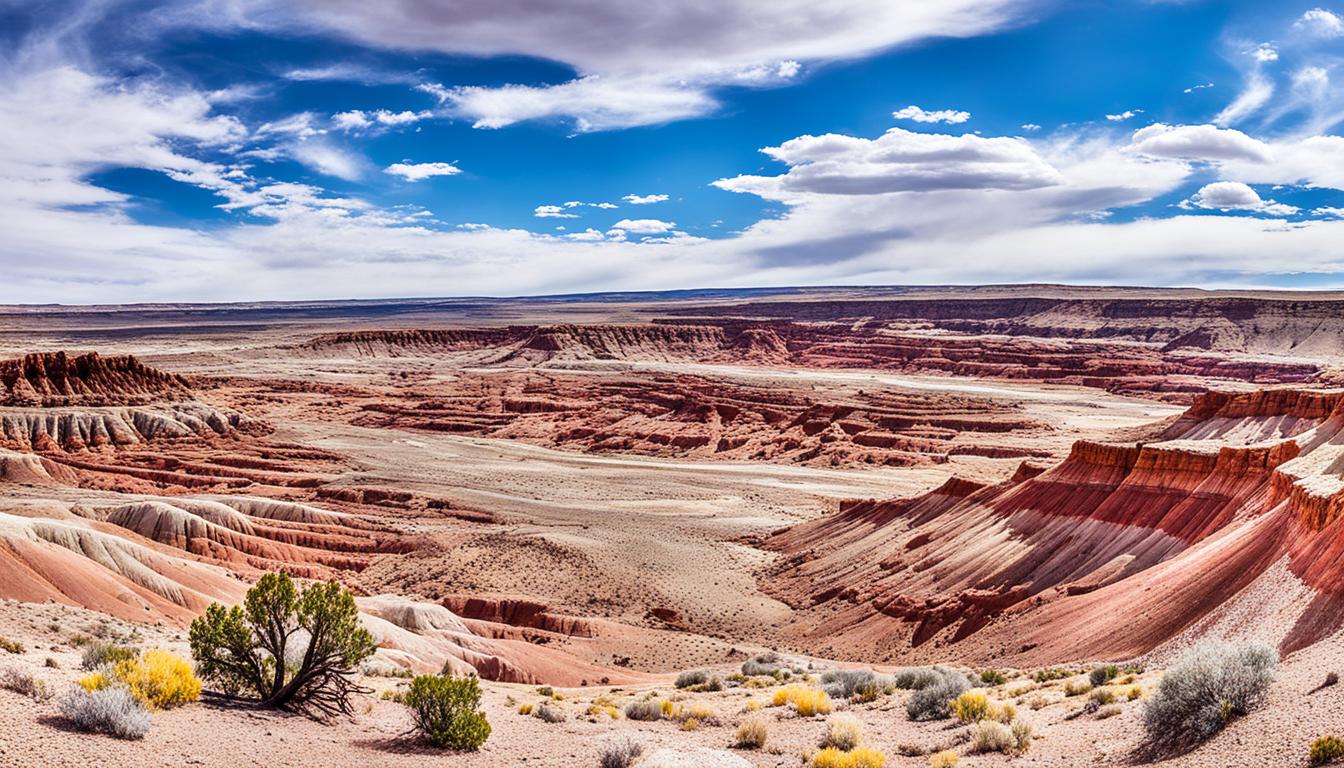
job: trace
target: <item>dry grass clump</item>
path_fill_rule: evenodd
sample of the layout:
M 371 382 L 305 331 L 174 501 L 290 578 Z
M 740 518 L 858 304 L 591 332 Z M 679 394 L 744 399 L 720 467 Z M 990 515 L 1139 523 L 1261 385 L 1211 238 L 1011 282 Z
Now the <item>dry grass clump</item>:
M 1032 734 L 1030 726 L 1024 722 L 1019 721 L 1010 726 L 996 720 L 987 719 L 976 722 L 972 729 L 971 738 L 973 750 L 980 753 L 991 752 L 998 752 L 1015 755 L 1025 753 L 1032 743 Z
M 25 653 L 26 649 L 22 643 L 9 639 L 8 637 L 0 636 L 0 649 L 8 653 L 18 655 Z
M 881 752 L 872 748 L 860 747 L 846 751 L 841 750 L 834 747 L 828 747 L 821 750 L 814 755 L 810 763 L 811 768 L 884 768 L 886 761 L 885 755 Z
M 943 719 L 951 715 L 949 703 L 970 689 L 970 684 L 964 675 L 956 671 L 940 667 L 930 667 L 936 678 L 921 687 L 907 701 L 906 708 L 909 719 L 917 721 Z
M 929 764 L 930 768 L 956 768 L 959 763 L 959 758 L 956 752 L 951 750 L 945 750 L 930 755 L 929 760 Z
M 766 717 L 760 714 L 751 714 L 739 726 L 735 735 L 735 745 L 740 748 L 747 749 L 759 749 L 765 746 L 768 737 L 769 723 Z
M 852 715 L 842 713 L 831 716 L 827 722 L 827 729 L 821 745 L 825 747 L 831 747 L 847 752 L 855 749 L 861 744 L 863 737 L 863 730 L 861 722 Z
M 1331 735 L 1316 739 L 1311 746 L 1309 756 L 1311 764 L 1320 765 L 1332 763 L 1344 757 L 1344 739 Z
M 8 666 L 0 671 L 0 687 L 28 697 L 36 701 L 45 702 L 52 698 L 52 694 L 44 681 L 36 677 L 31 673 L 16 666 Z
M 1192 746 L 1213 736 L 1234 718 L 1244 715 L 1263 703 L 1273 678 L 1278 659 L 1277 651 L 1263 644 L 1230 645 L 1210 642 L 1195 648 L 1163 676 L 1155 694 L 1144 703 L 1143 718 L 1151 746 L 1159 750 L 1168 750 Z
M 601 768 L 630 768 L 643 753 L 643 744 L 637 738 L 630 734 L 621 734 L 607 740 L 601 747 L 599 764 Z
M 983 691 L 971 690 L 961 694 L 950 703 L 951 714 L 963 723 L 973 723 L 985 719 L 989 713 L 990 704 L 987 696 Z
M 1110 704 L 1099 708 L 1096 712 L 1095 716 L 1098 720 L 1110 718 L 1120 714 L 1122 710 L 1118 705 Z
M 1110 688 L 1095 688 L 1090 695 L 1090 701 L 1099 706 L 1109 705 L 1116 701 L 1117 697 L 1115 691 Z
M 1076 680 L 1070 680 L 1065 683 L 1064 692 L 1066 697 L 1073 697 L 1089 693 L 1093 687 L 1088 681 Z
M 1044 683 L 1067 678 L 1073 676 L 1074 672 L 1070 670 L 1059 668 L 1045 668 L 1036 671 L 1033 675 L 1033 679 L 1039 683 Z
M 134 698 L 128 690 L 122 687 L 111 687 L 89 692 L 73 686 L 59 701 L 60 712 L 76 729 L 87 732 L 107 734 L 118 738 L 135 740 L 143 738 L 149 731 L 151 722 L 149 713 L 141 703 Z
M 779 706 L 790 705 L 801 717 L 811 717 L 817 715 L 828 715 L 832 710 L 832 703 L 826 692 L 803 684 L 791 684 L 776 691 L 772 698 L 772 706 Z

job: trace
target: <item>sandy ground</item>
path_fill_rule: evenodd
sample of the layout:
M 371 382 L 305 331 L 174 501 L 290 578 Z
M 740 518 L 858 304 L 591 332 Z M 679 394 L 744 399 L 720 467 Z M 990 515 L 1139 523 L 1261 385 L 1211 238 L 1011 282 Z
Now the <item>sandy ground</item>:
M 485 682 L 483 708 L 492 726 L 492 736 L 478 753 L 436 751 L 407 735 L 411 722 L 404 706 L 377 696 L 405 682 L 386 678 L 363 679 L 376 692 L 359 698 L 356 717 L 323 725 L 301 716 L 200 702 L 154 715 L 151 733 L 142 741 L 131 742 L 70 731 L 53 702 L 37 702 L 0 689 L 0 765 L 22 768 L 87 765 L 122 766 L 419 766 L 445 763 L 465 767 L 515 765 L 561 768 L 597 767 L 600 744 L 619 734 L 634 734 L 651 751 L 658 748 L 728 750 L 760 768 L 799 766 L 825 733 L 825 717 L 801 718 L 768 704 L 773 689 L 730 689 L 715 693 L 684 693 L 666 683 L 619 689 L 594 687 L 559 690 L 564 700 L 552 703 L 567 714 L 566 722 L 551 724 L 517 712 L 518 705 L 547 700 L 533 687 Z M 1327 733 L 1340 733 L 1344 708 L 1344 685 L 1313 691 L 1328 671 L 1344 668 L 1344 637 L 1337 637 L 1284 660 L 1265 707 L 1238 721 L 1196 751 L 1157 762 L 1191 768 L 1247 768 L 1305 766 L 1310 741 Z M 1064 697 L 1064 680 L 1040 686 L 1024 675 L 988 691 L 998 700 L 1018 702 L 1019 718 L 1031 724 L 1035 736 L 1030 750 L 1021 757 L 970 754 L 967 745 L 958 746 L 963 766 L 1011 765 L 1068 768 L 1085 765 L 1125 766 L 1149 764 L 1138 752 L 1144 737 L 1139 716 L 1143 699 L 1119 704 L 1120 714 L 1104 719 L 1079 713 L 1087 696 Z M 20 656 L 0 653 L 0 667 L 17 666 L 43 679 L 53 691 L 63 690 L 79 677 L 79 650 L 69 642 L 80 634 L 101 634 L 185 654 L 181 631 L 169 628 L 137 627 L 59 605 L 27 605 L 6 601 L 0 605 L 0 627 L 14 639 L 44 638 Z M 927 766 L 927 757 L 900 755 L 901 746 L 927 748 L 954 743 L 964 728 L 953 721 L 910 722 L 904 711 L 905 694 L 899 692 L 866 704 L 837 704 L 864 724 L 865 743 L 886 753 L 889 766 Z M 585 713 L 594 699 L 602 697 L 619 705 L 652 692 L 686 707 L 701 703 L 715 710 L 721 723 L 686 732 L 673 721 L 642 723 Z M 767 746 L 759 751 L 731 749 L 735 728 L 747 715 L 747 701 L 760 701 L 771 726 Z M 1132 682 L 1150 696 L 1161 672 L 1147 672 Z M 1037 710 L 1030 706 L 1036 696 L 1049 703 Z M 60 668 L 43 666 L 50 657 Z

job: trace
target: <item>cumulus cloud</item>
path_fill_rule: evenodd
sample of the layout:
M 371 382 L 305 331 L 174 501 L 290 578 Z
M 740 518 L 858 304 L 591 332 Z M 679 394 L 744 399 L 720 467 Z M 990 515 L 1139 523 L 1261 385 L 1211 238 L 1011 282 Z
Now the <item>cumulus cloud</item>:
M 667 194 L 656 194 L 644 195 L 628 194 L 621 199 L 630 205 L 641 205 L 652 204 L 666 201 L 670 198 Z
M 1061 181 L 1058 172 L 1039 156 L 1026 140 L 1006 137 L 986 138 L 971 134 L 958 136 L 917 133 L 893 127 L 880 137 L 872 140 L 836 134 L 797 137 L 776 147 L 767 147 L 760 151 L 789 166 L 788 172 L 778 176 L 743 176 L 715 181 L 714 185 L 729 191 L 748 192 L 772 199 L 789 200 L 805 194 L 840 195 L 873 195 L 893 192 L 992 189 L 1030 189 L 1053 185 Z
M 1186 201 L 1187 207 L 1194 207 L 1224 211 L 1248 211 L 1262 213 L 1273 216 L 1287 216 L 1298 212 L 1299 208 L 1269 200 L 1262 199 L 1256 191 L 1248 185 L 1240 182 L 1222 181 L 1205 185 Z
M 1036 132 L 1040 130 L 1042 126 L 1038 124 L 1032 123 L 1025 123 L 1020 126 L 1022 130 L 1029 132 Z
M 578 218 L 577 214 L 568 213 L 563 206 L 555 205 L 539 205 L 534 208 L 534 216 L 538 218 Z
M 1319 7 L 1305 11 L 1296 23 L 1296 26 L 1306 29 L 1315 34 L 1326 37 L 1335 37 L 1344 36 L 1344 18 L 1333 12 Z
M 426 3 L 415 0 L 387 0 L 375 4 L 353 0 L 235 0 L 229 9 L 250 24 L 305 31 L 323 30 L 375 47 L 485 56 L 520 54 L 568 63 L 578 76 L 567 82 L 550 85 L 522 84 L 426 89 L 479 128 L 498 128 L 524 120 L 566 118 L 581 132 L 652 124 L 705 114 L 718 107 L 711 91 L 726 85 L 770 86 L 793 81 L 808 63 L 855 59 L 894 47 L 936 37 L 966 37 L 993 31 L 1015 21 L 1025 4 L 1017 0 L 934 0 L 918 3 L 897 3 L 886 0 L 837 0 L 821 4 L 806 0 L 724 0 L 714 3 L 630 3 L 619 0 L 594 0 L 578 4 L 564 0 L 534 0 L 522 11 L 510 3 Z
M 959 124 L 965 122 L 971 118 L 970 112 L 946 109 L 931 111 L 927 111 L 915 105 L 911 105 L 891 113 L 894 119 L 906 119 L 922 123 L 938 123 Z
M 1131 109 L 1120 113 L 1112 114 L 1106 114 L 1105 116 L 1108 121 L 1124 121 L 1130 119 L 1143 112 L 1143 109 Z
M 1267 144 L 1238 130 L 1223 128 L 1213 125 L 1172 125 L 1156 123 L 1136 131 L 1132 136 L 1130 148 L 1135 152 L 1153 157 L 1199 161 L 1248 160 L 1267 163 L 1273 155 Z
M 671 232 L 676 226 L 675 222 L 671 222 L 654 219 L 622 219 L 614 224 L 611 228 L 627 232 L 641 234 L 659 234 Z
M 389 128 L 412 124 L 431 117 L 432 113 L 425 111 L 414 112 L 407 110 L 395 112 L 384 109 L 372 110 L 374 111 L 351 110 L 334 114 L 331 119 L 333 127 L 346 132 L 363 132 L 375 129 Z
M 455 175 L 461 173 L 461 170 L 451 163 L 441 162 L 411 163 L 401 162 L 389 165 L 383 171 L 388 174 L 399 176 L 411 182 L 417 182 L 431 177 Z

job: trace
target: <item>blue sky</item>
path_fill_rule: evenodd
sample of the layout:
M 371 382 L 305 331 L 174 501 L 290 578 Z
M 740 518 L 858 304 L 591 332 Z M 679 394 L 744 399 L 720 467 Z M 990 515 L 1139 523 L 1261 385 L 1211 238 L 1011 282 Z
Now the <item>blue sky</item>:
M 1344 7 L 1326 3 L 955 0 L 897 3 L 880 0 L 726 0 L 714 4 L 601 0 L 386 0 L 191 0 L 176 3 L 0 0 L 0 227 L 10 234 L 0 245 L 0 302 L 308 299 L 820 284 L 1033 282 L 1266 287 L 1344 286 L 1344 137 Z

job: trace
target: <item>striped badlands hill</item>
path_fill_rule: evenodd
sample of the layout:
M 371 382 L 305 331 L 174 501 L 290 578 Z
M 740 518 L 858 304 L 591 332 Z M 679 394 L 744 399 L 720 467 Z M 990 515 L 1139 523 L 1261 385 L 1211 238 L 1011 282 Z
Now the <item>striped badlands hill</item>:
M 1256 634 L 1290 652 L 1333 634 L 1344 622 L 1344 392 L 1279 389 L 1203 395 L 1153 443 L 1120 445 L 1079 442 L 1065 461 L 1039 475 L 1029 470 L 997 486 L 954 480 L 923 496 L 905 500 L 845 502 L 837 513 L 779 532 L 768 543 L 785 555 L 763 587 L 809 616 L 794 631 L 798 638 L 829 637 L 825 650 L 847 655 L 894 654 L 913 647 L 916 655 L 1027 664 L 1084 658 L 1126 658 L 1173 649 L 1201 636 Z

